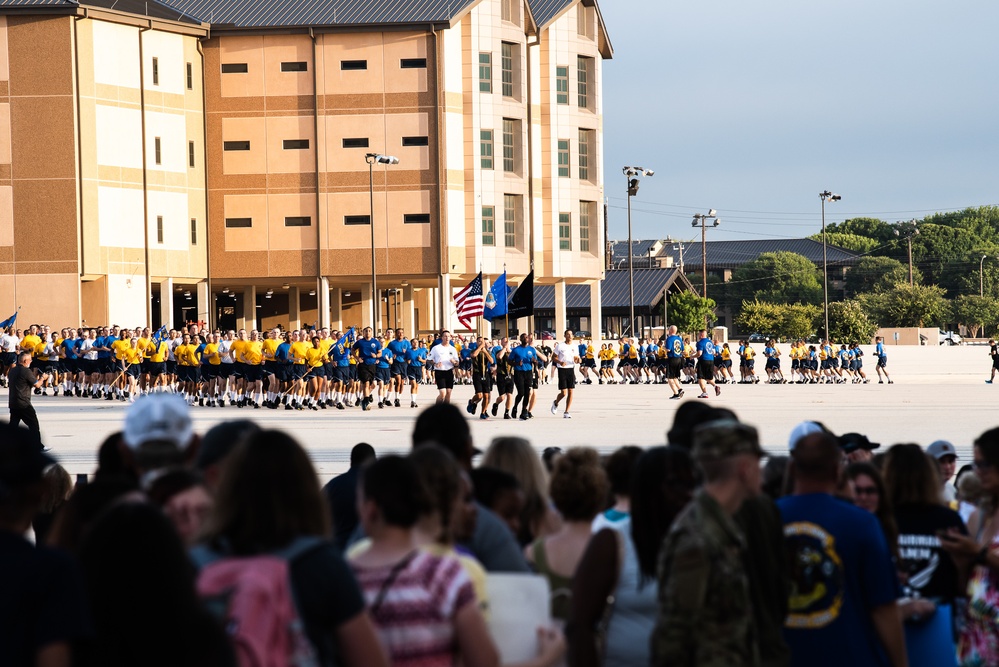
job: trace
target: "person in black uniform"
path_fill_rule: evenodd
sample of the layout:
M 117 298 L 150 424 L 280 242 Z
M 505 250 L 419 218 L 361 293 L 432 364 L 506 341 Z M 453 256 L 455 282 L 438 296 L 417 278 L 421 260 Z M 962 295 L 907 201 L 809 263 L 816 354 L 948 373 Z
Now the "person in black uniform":
M 40 443 L 40 428 L 36 413 L 31 403 L 32 390 L 41 388 L 49 377 L 47 373 L 37 377 L 29 367 L 32 359 L 31 352 L 23 351 L 18 354 L 16 365 L 8 373 L 9 392 L 10 426 L 15 427 L 22 422 L 31 430 Z

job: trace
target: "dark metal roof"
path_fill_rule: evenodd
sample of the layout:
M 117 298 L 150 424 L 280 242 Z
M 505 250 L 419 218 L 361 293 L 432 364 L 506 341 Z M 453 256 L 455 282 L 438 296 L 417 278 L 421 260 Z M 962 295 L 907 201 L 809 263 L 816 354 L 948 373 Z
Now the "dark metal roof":
M 685 290 L 693 289 L 684 275 L 675 269 L 634 269 L 635 306 L 642 308 L 654 306 L 661 301 L 664 290 L 679 282 L 678 288 Z M 605 277 L 601 285 L 601 309 L 627 308 L 630 306 L 629 289 L 629 272 L 624 270 L 610 270 L 605 272 Z M 590 285 L 571 284 L 566 286 L 566 309 L 590 309 Z M 553 285 L 535 285 L 535 310 L 553 310 L 555 306 L 555 290 Z
M 529 0 L 529 5 L 536 24 L 540 28 L 544 27 L 566 8 L 574 3 L 577 0 Z
M 193 17 L 185 16 L 181 11 L 170 6 L 160 0 L 85 0 L 81 3 L 70 0 L 0 0 L 0 12 L 5 8 L 27 10 L 34 8 L 42 8 L 46 10 L 59 9 L 75 10 L 82 6 L 113 10 L 152 18 L 191 23 L 199 26 L 201 21 Z
M 822 243 L 808 238 L 797 239 L 740 240 L 728 241 L 709 241 L 705 244 L 708 269 L 734 269 L 754 260 L 764 253 L 785 251 L 802 255 L 818 265 L 822 263 Z M 699 270 L 702 260 L 701 242 L 683 243 L 683 263 L 686 271 Z M 844 265 L 853 265 L 861 257 L 848 250 L 832 245 L 826 245 L 829 264 Z M 613 262 L 627 261 L 627 242 L 612 242 L 611 247 Z M 672 257 L 676 265 L 680 265 L 680 252 L 677 243 L 665 244 L 658 257 Z M 634 241 L 634 250 L 635 262 L 640 258 L 647 258 L 648 249 L 652 242 Z
M 295 26 L 348 26 L 352 25 L 426 23 L 450 21 L 480 0 L 184 0 L 168 0 L 170 5 L 188 15 L 222 28 L 230 26 L 240 28 Z

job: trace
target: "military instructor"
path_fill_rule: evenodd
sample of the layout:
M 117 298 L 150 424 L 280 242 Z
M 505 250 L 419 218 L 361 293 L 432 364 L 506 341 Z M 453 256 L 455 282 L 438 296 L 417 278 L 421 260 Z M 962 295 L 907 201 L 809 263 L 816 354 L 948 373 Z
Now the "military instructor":
M 40 428 L 36 413 L 31 403 L 32 390 L 41 388 L 49 375 L 44 373 L 39 379 L 29 367 L 32 359 L 30 352 L 23 351 L 18 354 L 17 362 L 8 373 L 9 393 L 10 427 L 15 427 L 22 421 L 40 441 Z

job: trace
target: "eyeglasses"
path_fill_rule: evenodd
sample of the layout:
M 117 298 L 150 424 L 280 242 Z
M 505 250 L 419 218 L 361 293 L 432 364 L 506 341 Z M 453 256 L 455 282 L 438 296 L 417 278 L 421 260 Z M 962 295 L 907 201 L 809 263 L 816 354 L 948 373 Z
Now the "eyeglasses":
M 873 496 L 879 494 L 877 487 L 873 486 L 855 486 L 854 491 L 855 495 L 869 495 Z
M 993 464 L 987 461 L 981 460 L 974 460 L 973 465 L 974 469 L 982 472 L 991 470 L 994 468 Z

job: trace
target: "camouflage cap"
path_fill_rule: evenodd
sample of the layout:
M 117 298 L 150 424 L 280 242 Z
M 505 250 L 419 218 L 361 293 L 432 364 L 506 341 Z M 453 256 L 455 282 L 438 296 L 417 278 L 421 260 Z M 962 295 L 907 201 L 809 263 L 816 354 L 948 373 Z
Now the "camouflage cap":
M 705 423 L 696 428 L 694 432 L 693 458 L 700 460 L 720 460 L 742 454 L 752 454 L 759 457 L 764 457 L 765 453 L 760 446 L 757 430 L 753 427 L 731 419 L 723 419 Z

